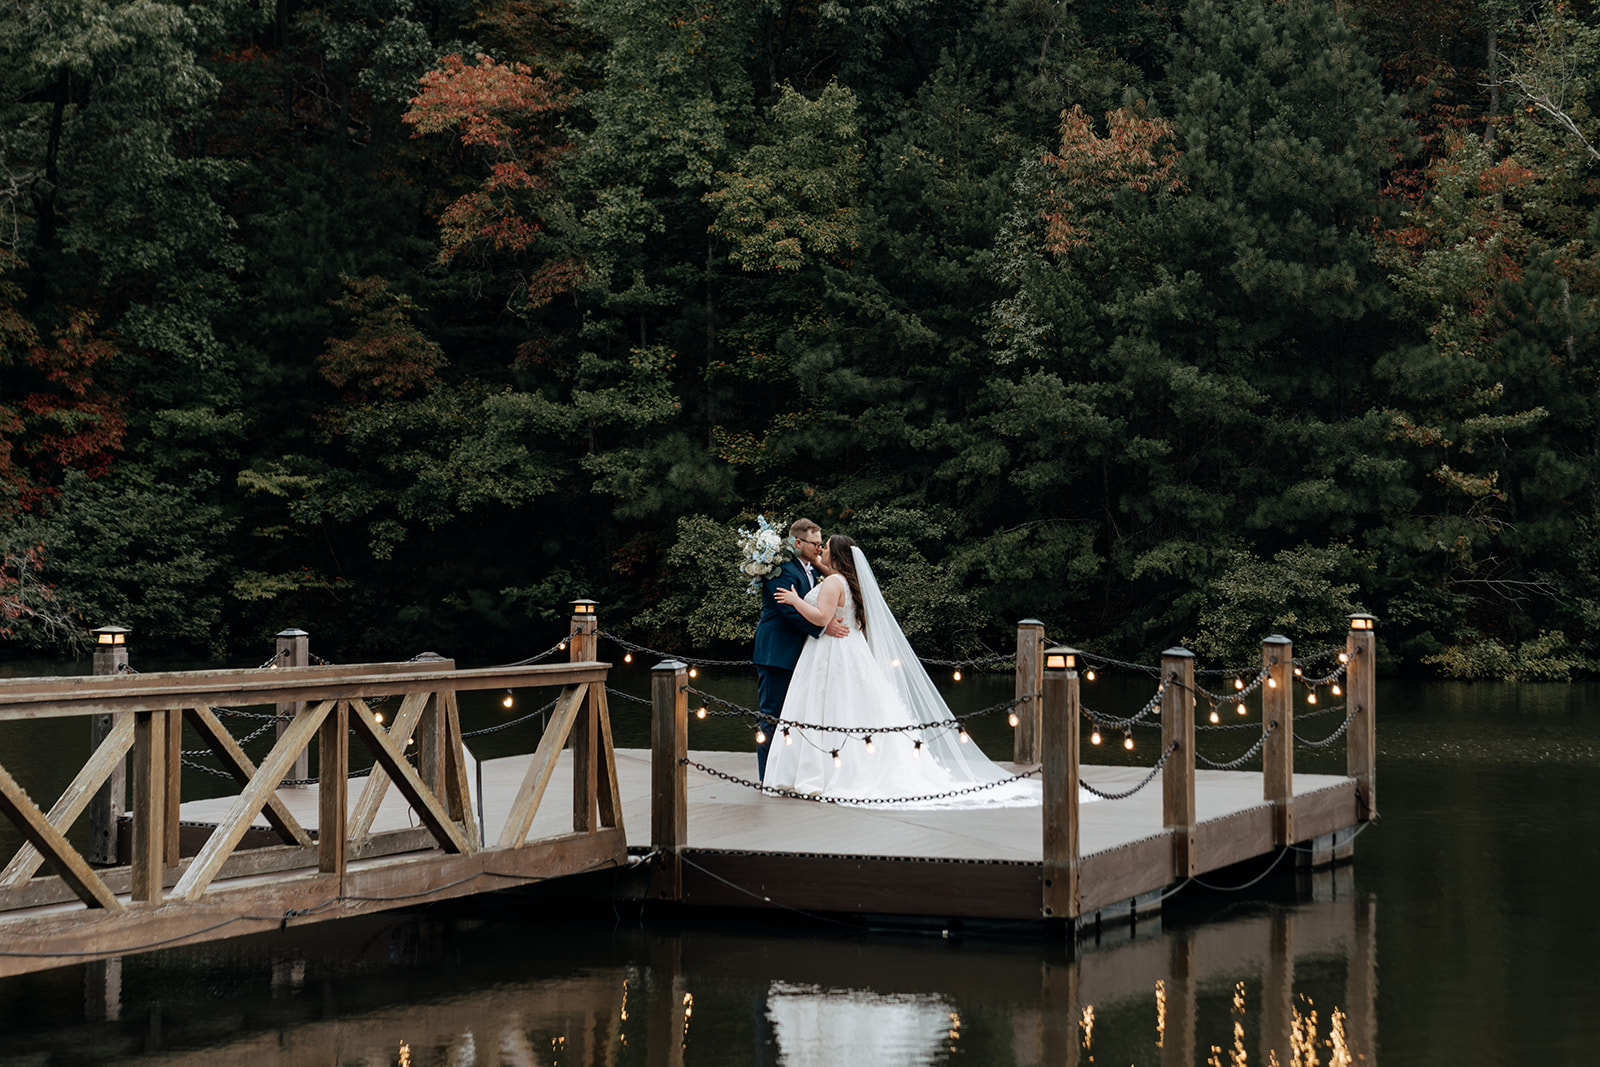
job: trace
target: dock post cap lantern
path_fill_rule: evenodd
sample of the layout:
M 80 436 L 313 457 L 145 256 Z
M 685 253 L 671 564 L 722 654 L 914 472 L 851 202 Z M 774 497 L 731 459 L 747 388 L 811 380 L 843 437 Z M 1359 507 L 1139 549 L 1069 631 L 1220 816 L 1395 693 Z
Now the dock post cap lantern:
M 89 631 L 95 635 L 95 641 L 98 646 L 119 646 L 125 644 L 127 635 L 131 633 L 130 629 L 118 626 L 102 626 Z
M 1353 631 L 1372 631 L 1375 626 L 1375 617 L 1369 614 L 1361 613 L 1349 615 L 1350 621 L 1350 629 Z
M 281 638 L 293 638 L 305 636 L 309 636 L 309 632 L 296 628 L 289 628 L 279 632 L 275 636 Z
M 1077 649 L 1058 645 L 1045 650 L 1045 666 L 1047 670 L 1075 670 L 1077 666 L 1076 660 L 1078 655 Z
M 597 602 L 587 599 L 578 599 L 571 602 L 573 615 L 590 616 L 596 614 Z

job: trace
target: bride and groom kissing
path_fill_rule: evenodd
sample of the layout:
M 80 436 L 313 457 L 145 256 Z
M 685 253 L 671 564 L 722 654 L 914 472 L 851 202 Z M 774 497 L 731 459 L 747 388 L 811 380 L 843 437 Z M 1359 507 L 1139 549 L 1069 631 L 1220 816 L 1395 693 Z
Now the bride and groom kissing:
M 852 803 L 891 802 L 908 807 L 984 807 L 1040 804 L 1040 783 L 1011 776 L 970 743 L 911 648 L 884 599 L 865 555 L 850 537 L 838 533 L 824 539 L 816 522 L 801 518 L 788 528 L 795 554 L 762 582 L 762 611 L 753 643 L 764 738 L 758 745 L 758 774 L 768 792 Z

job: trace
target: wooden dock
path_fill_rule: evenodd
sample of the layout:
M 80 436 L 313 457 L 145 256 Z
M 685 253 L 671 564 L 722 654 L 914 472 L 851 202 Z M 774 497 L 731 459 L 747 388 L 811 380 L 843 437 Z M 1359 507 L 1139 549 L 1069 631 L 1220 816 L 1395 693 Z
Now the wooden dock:
M 1376 814 L 1371 617 L 1354 616 L 1348 642 L 1347 775 L 1293 774 L 1295 664 L 1287 638 L 1262 643 L 1260 771 L 1196 769 L 1196 687 L 1190 653 L 1174 649 L 1163 657 L 1158 693 L 1163 753 L 1156 768 L 1081 766 L 1077 652 L 1045 647 L 1027 620 L 1019 629 L 1016 771 L 1037 770 L 1045 785 L 1041 807 L 951 810 L 843 806 L 764 794 L 735 781 L 754 774 L 754 754 L 687 751 L 688 667 L 669 659 L 652 672 L 652 748 L 614 751 L 595 618 L 588 612 L 574 615 L 569 664 L 457 670 L 448 661 L 0 682 L 0 720 L 104 715 L 112 722 L 75 782 L 46 814 L 0 766 L 0 807 L 29 841 L 0 873 L 0 975 L 311 923 L 537 883 L 604 868 L 629 871 L 612 890 L 698 908 L 778 908 L 812 912 L 1032 921 L 1073 928 L 1157 909 L 1163 895 L 1208 872 L 1295 849 L 1308 865 L 1348 857 L 1355 829 Z M 559 686 L 555 709 L 533 752 L 470 765 L 454 703 L 457 690 Z M 131 847 L 127 865 L 96 868 L 69 841 L 67 830 L 124 760 L 132 768 Z M 180 804 L 179 719 L 189 722 L 241 786 L 237 796 Z M 259 766 L 249 761 L 209 709 L 217 704 L 272 704 L 292 708 L 287 727 Z M 319 785 L 283 787 L 308 744 L 319 752 Z M 378 761 L 369 777 L 347 778 L 352 737 Z M 382 723 L 367 701 L 381 695 L 403 697 L 393 723 Z M 1080 783 L 1108 797 L 1081 804 Z

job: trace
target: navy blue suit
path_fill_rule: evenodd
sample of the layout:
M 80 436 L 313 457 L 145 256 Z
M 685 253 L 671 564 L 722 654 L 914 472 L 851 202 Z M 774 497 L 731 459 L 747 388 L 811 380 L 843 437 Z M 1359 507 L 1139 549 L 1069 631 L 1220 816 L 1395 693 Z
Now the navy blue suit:
M 759 705 L 768 739 L 757 746 L 759 778 L 764 779 L 765 767 L 775 725 L 780 716 L 794 670 L 806 640 L 820 635 L 824 628 L 809 622 L 795 608 L 780 603 L 773 598 L 777 589 L 788 586 L 804 597 L 815 583 L 808 579 L 800 559 L 793 559 L 781 565 L 780 569 L 762 582 L 762 612 L 755 633 L 753 660 L 757 668 Z

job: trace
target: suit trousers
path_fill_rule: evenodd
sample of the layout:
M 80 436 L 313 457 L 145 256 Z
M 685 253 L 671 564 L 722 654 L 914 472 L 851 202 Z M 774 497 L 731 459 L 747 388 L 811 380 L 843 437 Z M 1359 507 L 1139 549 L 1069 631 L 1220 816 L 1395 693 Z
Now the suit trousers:
M 758 665 L 758 702 L 762 717 L 761 725 L 766 732 L 766 740 L 757 744 L 758 768 L 758 777 L 764 780 L 767 758 L 792 678 L 794 670 L 779 667 Z

